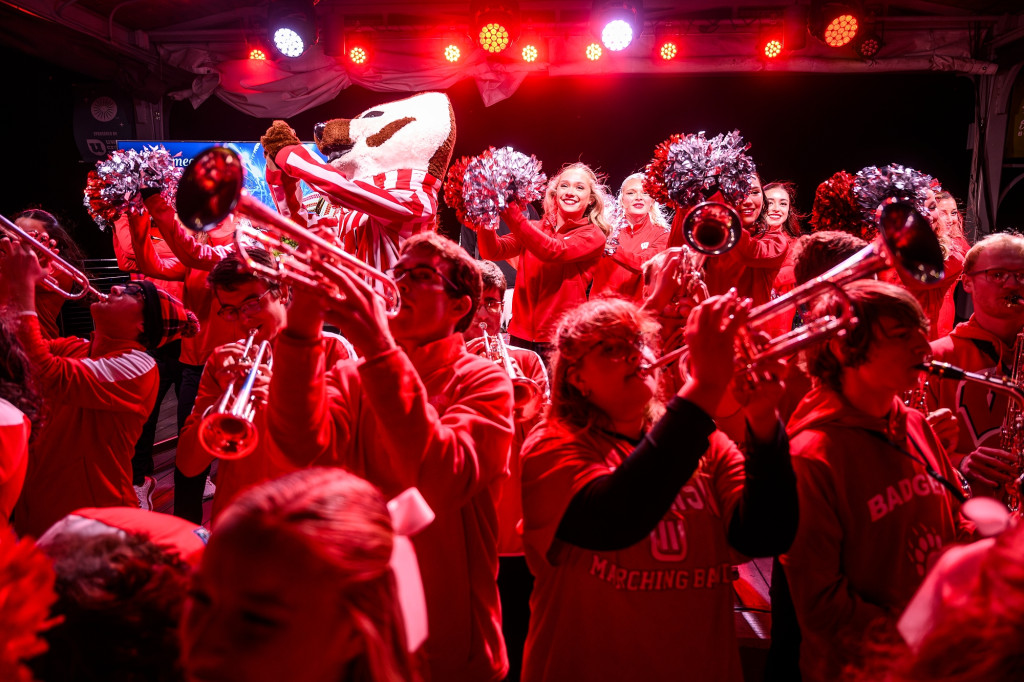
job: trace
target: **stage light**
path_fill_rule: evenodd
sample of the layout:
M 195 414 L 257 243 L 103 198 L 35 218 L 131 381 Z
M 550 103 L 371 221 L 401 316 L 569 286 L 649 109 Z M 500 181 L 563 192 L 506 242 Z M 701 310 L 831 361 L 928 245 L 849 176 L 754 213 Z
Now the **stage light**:
M 595 0 L 591 17 L 591 29 L 595 36 L 599 37 L 605 48 L 612 51 L 620 51 L 628 47 L 641 32 L 643 27 L 638 8 L 638 3 L 630 2 L 619 2 L 612 0 Z
M 521 53 L 523 60 L 531 63 L 537 60 L 539 53 L 537 47 L 532 44 L 523 45 Z
M 588 60 L 595 61 L 601 58 L 603 52 L 601 47 L 598 43 L 594 42 L 586 45 L 585 53 Z
M 777 25 L 771 25 L 762 28 L 759 32 L 758 39 L 758 56 L 764 59 L 773 60 L 779 57 L 785 48 L 785 42 L 784 27 Z
M 366 67 L 372 60 L 375 53 L 374 45 L 375 39 L 375 35 L 373 31 L 365 28 L 348 32 L 345 37 L 345 54 L 350 64 L 355 67 Z
M 883 44 L 880 34 L 872 28 L 867 28 L 857 39 L 855 43 L 855 49 L 860 56 L 866 59 L 870 59 L 876 56 L 880 50 Z
M 254 48 L 250 50 L 248 58 L 251 60 L 266 60 L 267 56 L 263 50 L 258 48 Z
M 281 54 L 290 57 L 298 57 L 317 41 L 317 33 L 312 0 L 271 0 L 269 7 L 267 29 L 269 38 Z
M 763 52 L 766 58 L 773 59 L 777 57 L 781 54 L 783 46 L 782 41 L 774 38 L 767 41 L 764 46 Z
M 494 54 L 504 51 L 517 38 L 519 30 L 518 9 L 518 3 L 513 0 L 476 0 L 470 4 L 471 26 L 470 34 L 475 37 L 477 44 L 487 52 Z
M 670 61 L 676 58 L 680 55 L 681 45 L 681 31 L 677 24 L 672 23 L 670 24 L 659 24 L 655 29 L 655 40 L 653 45 L 654 59 L 665 61 Z
M 461 57 L 461 49 L 457 44 L 449 43 L 444 47 L 444 56 L 446 60 L 453 63 L 458 61 Z
M 848 45 L 856 36 L 861 22 L 861 16 L 854 5 L 845 3 L 826 3 L 817 10 L 812 32 L 828 46 L 838 48 Z

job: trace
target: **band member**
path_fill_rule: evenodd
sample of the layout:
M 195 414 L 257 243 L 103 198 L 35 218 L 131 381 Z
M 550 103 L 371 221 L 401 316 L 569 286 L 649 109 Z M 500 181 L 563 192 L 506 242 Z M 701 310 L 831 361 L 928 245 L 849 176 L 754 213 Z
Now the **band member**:
M 528 564 L 536 577 L 522 680 L 618 680 L 627 669 L 631 678 L 647 680 L 742 680 L 734 629 L 731 567 L 738 555 L 766 556 L 787 550 L 797 526 L 796 490 L 785 435 L 772 404 L 782 386 L 774 384 L 746 394 L 745 403 L 753 447 L 746 459 L 708 416 L 727 389 L 734 364 L 733 340 L 750 307 L 733 293 L 707 300 L 689 316 L 686 334 L 695 371 L 676 396 L 663 406 L 656 398 L 657 377 L 642 365 L 653 359 L 656 323 L 630 302 L 619 299 L 594 299 L 564 317 L 558 328 L 552 366 L 552 402 L 548 418 L 528 437 L 523 454 L 524 542 Z
M 838 679 L 844 663 L 857 661 L 866 633 L 874 624 L 890 628 L 919 585 L 935 555 L 956 538 L 959 486 L 942 446 L 922 414 L 903 405 L 899 395 L 915 385 L 920 376 L 919 365 L 929 353 L 926 318 L 913 296 L 901 287 L 871 280 L 858 280 L 843 287 L 860 323 L 845 334 L 806 352 L 809 372 L 819 382 L 798 406 L 788 425 L 800 499 L 800 526 L 791 549 L 781 557 L 802 636 L 799 667 L 805 681 Z M 836 312 L 839 304 L 828 295 L 817 302 L 814 313 Z
M 1024 238 L 1006 233 L 997 233 L 982 239 L 966 253 L 962 278 L 964 289 L 973 299 L 974 313 L 968 321 L 957 325 L 949 335 L 932 342 L 932 359 L 946 362 L 971 371 L 1010 376 L 1020 364 L 1019 357 L 1024 345 L 1015 346 L 1024 326 Z M 960 424 L 959 439 L 952 453 L 953 461 L 967 478 L 975 494 L 1001 497 L 1005 486 L 1021 474 L 1015 455 L 1006 452 L 1001 443 L 1001 430 L 1008 407 L 1008 397 L 981 385 L 935 378 L 928 380 L 928 405 L 931 409 L 949 408 L 957 415 Z
M 545 354 L 560 316 L 587 300 L 587 292 L 593 281 L 593 269 L 601 255 L 610 227 L 604 219 L 605 193 L 595 173 L 581 162 L 566 166 L 549 182 L 544 201 L 544 217 L 539 221 L 528 221 L 519 206 L 511 205 L 501 215 L 512 234 L 501 236 L 485 228 L 476 229 L 481 257 L 492 260 L 508 260 L 518 257 L 517 278 L 509 330 L 514 345 Z
M 509 475 L 502 481 L 498 510 L 498 550 L 500 565 L 498 576 L 498 585 L 501 598 L 502 625 L 510 663 L 509 678 L 518 679 L 529 618 L 529 595 L 534 581 L 524 560 L 521 530 L 522 522 L 522 496 L 520 451 L 527 435 L 541 420 L 548 395 L 548 376 L 543 361 L 535 352 L 512 346 L 505 346 L 516 373 L 514 391 L 515 401 L 514 426 L 515 430 L 510 450 Z M 464 333 L 469 351 L 486 357 L 494 354 L 495 335 L 499 334 L 506 280 L 498 265 L 489 261 L 478 261 L 483 280 L 482 300 L 468 329 Z M 492 351 L 484 346 L 484 330 L 491 339 Z
M 507 669 L 495 580 L 497 569 L 497 494 L 507 467 L 512 432 L 512 386 L 507 374 L 492 362 L 467 353 L 461 333 L 469 327 L 482 293 L 481 277 L 475 262 L 457 245 L 434 232 L 423 232 L 406 240 L 393 273 L 403 301 L 397 315 L 388 321 L 381 299 L 359 278 L 342 270 L 331 278 L 339 293 L 330 300 L 296 289 L 284 329 L 277 341 L 268 404 L 268 435 L 294 466 L 338 465 L 376 484 L 388 498 L 416 486 L 436 515 L 435 522 L 412 539 L 420 561 L 428 611 L 429 638 L 425 646 L 432 680 L 499 680 Z M 330 319 L 364 358 L 326 368 L 321 328 L 326 306 L 331 308 Z
M 131 462 L 134 445 L 155 401 L 158 381 L 154 361 L 143 352 L 184 335 L 195 335 L 198 324 L 195 317 L 176 300 L 147 282 L 112 287 L 108 300 L 90 306 L 95 329 L 91 340 L 68 338 L 46 341 L 42 338 L 35 310 L 35 285 L 45 273 L 33 252 L 4 238 L 0 243 L 3 256 L 3 285 L 7 305 L 17 320 L 17 335 L 31 361 L 39 388 L 45 398 L 50 422 L 32 445 L 23 492 L 15 508 L 17 532 L 39 535 L 63 515 L 82 507 L 137 506 L 137 498 L 132 487 Z
M 642 301 L 643 287 L 642 265 L 668 245 L 669 227 L 660 207 L 643 187 L 644 174 L 636 173 L 627 177 L 620 188 L 617 201 L 622 212 L 621 220 L 613 229 L 607 240 L 604 254 L 594 271 L 594 281 L 590 295 L 593 299 L 605 293 L 632 300 L 639 305 Z
M 262 361 L 264 369 L 259 373 L 252 403 L 255 409 L 253 421 L 258 439 L 255 452 L 239 459 L 222 459 L 218 468 L 218 483 L 213 503 L 212 516 L 214 521 L 238 494 L 251 486 L 280 476 L 292 470 L 280 457 L 272 457 L 265 449 L 271 446 L 265 434 L 265 400 L 270 371 L 265 365 L 273 356 L 272 347 L 286 321 L 288 297 L 287 289 L 276 282 L 251 273 L 238 254 L 232 253 L 215 265 L 208 277 L 209 288 L 219 304 L 218 316 L 235 321 L 252 335 L 250 354 L 244 354 L 244 342 L 227 344 L 214 350 L 204 369 L 195 405 L 180 434 L 177 448 L 176 465 L 186 476 L 198 476 L 210 466 L 215 456 L 202 444 L 199 433 L 204 419 L 219 403 L 230 385 L 234 386 L 233 395 L 237 393 L 250 369 L 253 356 L 263 340 L 271 344 L 270 351 Z M 355 356 L 341 337 L 324 332 L 326 366 L 332 366 L 342 359 Z M 249 257 L 267 267 L 273 267 L 273 257 L 263 249 L 251 248 L 247 250 Z
M 33 436 L 37 436 L 44 423 L 44 404 L 33 377 L 30 361 L 15 333 L 13 323 L 4 316 L 0 316 L 0 528 L 7 524 L 22 489 L 29 460 L 29 443 Z

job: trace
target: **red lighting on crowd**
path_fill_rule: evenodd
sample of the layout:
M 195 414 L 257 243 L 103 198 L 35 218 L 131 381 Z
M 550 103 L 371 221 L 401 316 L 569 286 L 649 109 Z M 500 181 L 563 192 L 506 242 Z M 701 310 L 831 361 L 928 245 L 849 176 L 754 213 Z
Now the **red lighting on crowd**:
M 267 56 L 263 50 L 258 48 L 253 48 L 249 53 L 248 59 L 253 60 L 266 60 Z

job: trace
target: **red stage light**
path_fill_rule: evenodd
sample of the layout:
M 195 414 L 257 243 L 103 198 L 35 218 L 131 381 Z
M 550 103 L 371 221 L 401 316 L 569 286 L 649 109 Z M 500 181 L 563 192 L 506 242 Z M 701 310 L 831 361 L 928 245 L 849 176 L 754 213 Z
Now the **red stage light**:
M 602 52 L 602 48 L 598 43 L 594 42 L 587 45 L 585 53 L 588 60 L 595 61 L 601 58 Z
M 858 28 L 858 22 L 856 16 L 846 13 L 832 18 L 826 26 L 824 33 L 824 42 L 831 47 L 841 47 L 846 45 L 851 42 L 856 35 Z
M 532 44 L 527 44 L 522 47 L 522 57 L 525 62 L 529 62 L 531 63 L 537 60 L 539 53 L 538 48 Z
M 264 51 L 258 48 L 254 48 L 250 51 L 248 59 L 253 60 L 266 60 L 267 57 Z
M 674 59 L 678 54 L 678 46 L 675 42 L 667 41 L 662 43 L 659 49 L 659 53 L 661 58 L 666 61 Z
M 352 63 L 358 65 L 362 65 L 366 63 L 368 59 L 367 51 L 361 47 L 358 46 L 350 48 L 349 52 L 349 57 Z
M 510 40 L 509 33 L 505 26 L 498 22 L 490 22 L 481 27 L 478 34 L 478 39 L 480 46 L 488 52 L 493 53 L 498 53 L 504 50 L 508 47 Z
M 773 59 L 777 57 L 781 54 L 783 46 L 782 41 L 776 38 L 768 40 L 764 45 L 763 51 L 766 58 Z
M 453 63 L 458 61 L 461 56 L 461 51 L 458 45 L 449 42 L 444 49 L 444 56 L 446 60 Z

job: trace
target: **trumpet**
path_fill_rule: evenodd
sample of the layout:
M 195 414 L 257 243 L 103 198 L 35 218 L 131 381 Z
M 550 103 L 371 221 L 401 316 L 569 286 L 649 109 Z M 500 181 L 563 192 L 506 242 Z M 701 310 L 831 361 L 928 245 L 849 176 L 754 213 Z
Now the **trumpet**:
M 924 283 L 932 283 L 942 279 L 944 271 L 942 251 L 928 221 L 909 204 L 891 199 L 883 203 L 879 219 L 881 239 L 867 246 L 826 272 L 793 289 L 785 295 L 752 309 L 745 326 L 738 335 L 742 371 L 754 377 L 764 364 L 792 355 L 827 338 L 844 334 L 858 322 L 851 302 L 842 289 L 842 285 L 871 276 L 889 267 L 895 267 L 905 274 Z M 838 313 L 827 313 L 799 328 L 766 340 L 760 338 L 759 329 L 770 320 L 784 313 L 790 312 L 828 292 L 835 293 L 839 306 Z M 686 346 L 667 353 L 646 368 L 650 370 L 666 365 L 688 354 Z
M 487 331 L 487 325 L 484 321 L 479 326 L 483 334 L 484 353 L 487 358 L 498 364 L 504 369 L 513 383 L 514 413 L 517 421 L 525 421 L 535 418 L 543 405 L 544 396 L 540 386 L 532 379 L 526 377 L 518 366 L 512 362 L 500 333 L 489 335 Z
M 691 248 L 704 255 L 722 255 L 736 246 L 742 235 L 742 224 L 737 211 L 727 204 L 713 201 L 705 201 L 693 207 L 684 218 L 681 230 L 684 238 Z
M 108 297 L 93 287 L 87 275 L 76 268 L 60 257 L 52 250 L 33 237 L 15 223 L 0 215 L 0 236 L 7 237 L 14 241 L 19 241 L 32 247 L 38 257 L 48 260 L 51 270 L 59 272 L 66 275 L 72 280 L 73 286 L 66 291 L 52 274 L 48 274 L 42 281 L 42 285 L 46 288 L 69 300 L 77 300 L 90 296 L 100 301 L 106 301 Z
M 398 286 L 391 278 L 308 229 L 281 215 L 243 192 L 244 172 L 241 160 L 235 152 L 223 147 L 212 147 L 199 154 L 184 172 L 179 182 L 176 201 L 177 214 L 185 226 L 194 231 L 208 231 L 234 211 L 249 218 L 254 223 L 268 228 L 265 232 L 240 222 L 236 228 L 234 239 L 240 256 L 252 272 L 283 284 L 292 284 L 335 299 L 340 297 L 333 279 L 342 267 L 352 270 L 375 284 L 374 291 L 384 300 L 386 314 L 391 318 L 397 314 L 401 304 Z M 277 267 L 266 267 L 248 256 L 247 242 L 260 245 L 275 257 Z
M 229 384 L 221 398 L 203 417 L 199 427 L 198 434 L 201 445 L 213 456 L 226 460 L 240 459 L 249 455 L 255 450 L 259 440 L 258 432 L 253 422 L 256 407 L 251 394 L 256 379 L 262 370 L 261 365 L 269 354 L 269 341 L 263 341 L 259 345 L 252 359 L 252 365 L 236 394 L 234 380 Z M 257 331 L 253 329 L 249 333 L 244 346 L 242 359 L 249 357 Z M 272 366 L 272 357 L 266 361 L 268 373 Z

